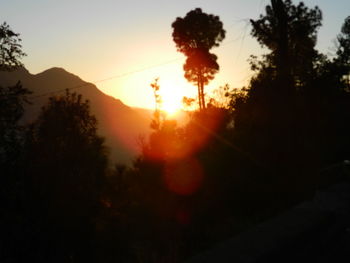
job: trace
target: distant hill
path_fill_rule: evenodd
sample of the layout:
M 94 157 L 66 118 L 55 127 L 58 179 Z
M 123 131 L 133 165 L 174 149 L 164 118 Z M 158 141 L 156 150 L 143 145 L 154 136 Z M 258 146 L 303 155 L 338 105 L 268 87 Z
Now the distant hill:
M 90 101 L 91 111 L 97 118 L 99 126 L 99 134 L 106 138 L 106 143 L 110 150 L 110 156 L 112 161 L 121 163 L 130 164 L 132 160 L 139 152 L 138 138 L 141 136 L 147 136 L 150 131 L 149 125 L 150 125 L 151 114 L 149 110 L 134 109 L 125 105 L 119 100 L 107 95 L 102 92 L 93 84 L 84 81 L 77 76 L 68 72 L 61 68 L 52 68 L 38 74 L 34 75 L 28 72 L 25 67 L 13 72 L 0 72 L 0 85 L 12 85 L 21 80 L 22 86 L 34 92 L 30 96 L 32 105 L 27 105 L 25 115 L 23 121 L 27 123 L 36 119 L 41 109 L 47 102 L 49 97 L 54 95 L 63 94 L 68 87 L 72 92 L 76 92 L 83 95 L 83 98 Z

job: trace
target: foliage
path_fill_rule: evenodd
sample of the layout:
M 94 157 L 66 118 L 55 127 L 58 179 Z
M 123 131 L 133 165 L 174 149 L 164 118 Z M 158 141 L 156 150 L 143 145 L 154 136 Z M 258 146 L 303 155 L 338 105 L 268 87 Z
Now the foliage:
M 189 82 L 196 83 L 201 83 L 206 86 L 209 82 L 209 81 L 213 79 L 215 74 L 219 71 L 219 66 L 217 62 L 217 57 L 216 55 L 204 52 L 201 50 L 197 50 L 192 53 L 192 55 L 187 58 L 185 63 L 183 67 L 185 72 L 185 77 Z
M 14 69 L 17 67 L 22 66 L 20 59 L 26 54 L 22 50 L 20 44 L 21 40 L 18 33 L 14 33 L 6 22 L 0 25 L 0 70 L 9 70 Z
M 318 171 L 331 163 L 338 162 L 346 159 L 349 153 L 345 148 L 349 145 L 344 132 L 349 130 L 349 126 L 343 122 L 348 116 L 349 109 L 348 105 L 349 95 L 344 90 L 343 80 L 344 74 L 340 67 L 339 58 L 330 60 L 315 49 L 318 29 L 321 25 L 321 12 L 317 7 L 310 9 L 302 3 L 295 5 L 291 1 L 273 0 L 266 8 L 266 13 L 256 20 L 251 20 L 252 26 L 252 36 L 256 38 L 261 45 L 268 48 L 269 52 L 260 59 L 253 56 L 251 60 L 251 65 L 256 74 L 252 78 L 248 87 L 246 97 L 238 100 L 239 104 L 234 104 L 234 128 L 233 136 L 239 147 L 263 165 L 270 181 L 270 192 L 279 196 L 284 205 L 292 203 L 303 198 L 314 191 L 315 185 L 323 180 Z
M 24 188 L 23 169 L 21 160 L 23 151 L 23 126 L 19 122 L 24 112 L 24 104 L 28 102 L 27 97 L 30 92 L 26 89 L 19 82 L 11 87 L 4 87 L 0 86 L 0 179 L 0 204 L 2 208 L 2 212 L 0 216 L 0 261 L 12 260 L 12 252 L 21 240 L 23 235 L 22 230 L 24 218 L 21 200 Z M 5 22 L 0 27 L 0 71 L 6 71 L 13 70 L 22 65 L 19 59 L 25 55 L 21 50 L 19 34 L 14 33 Z
M 342 81 L 344 85 L 344 87 L 348 92 L 350 89 L 350 16 L 345 19 L 343 26 L 342 24 L 341 32 L 338 36 L 337 39 L 338 43 L 337 56 L 334 62 L 339 68 L 339 72 L 341 73 Z
M 341 33 L 337 38 L 339 44 L 337 52 L 337 54 L 339 58 L 344 65 L 346 64 L 349 65 L 350 63 L 350 16 L 345 19 L 344 24 L 343 24 L 341 29 Z
M 19 124 L 19 120 L 20 120 L 24 112 L 24 104 L 28 103 L 27 96 L 30 92 L 28 90 L 24 89 L 20 83 L 18 83 L 11 87 L 0 87 L 0 128 L 1 132 L 0 141 L 0 158 L 1 166 L 6 164 L 11 166 L 10 164 L 17 159 L 15 155 L 20 150 L 21 138 L 21 132 L 22 128 Z
M 93 261 L 92 241 L 94 237 L 94 223 L 99 212 L 101 189 L 107 167 L 107 157 L 103 139 L 97 135 L 97 119 L 89 113 L 89 101 L 83 101 L 82 96 L 75 93 L 71 93 L 67 90 L 65 95 L 50 98 L 47 106 L 43 108 L 41 113 L 36 122 L 32 124 L 28 134 L 27 143 L 26 167 L 27 172 L 28 200 L 33 213 L 28 214 L 28 219 L 32 222 L 31 229 L 37 229 L 35 240 L 42 246 L 47 243 L 48 248 L 42 251 L 33 250 L 31 257 L 37 257 L 37 252 L 40 258 L 47 261 L 58 260 L 65 262 L 73 259 L 79 261 Z M 61 249 L 59 256 L 49 251 L 53 249 Z
M 65 199 L 71 194 L 86 198 L 92 202 L 91 205 L 95 205 L 98 200 L 98 187 L 105 172 L 107 163 L 106 152 L 103 139 L 97 135 L 97 120 L 89 111 L 89 105 L 88 101 L 83 101 L 81 95 L 67 91 L 64 96 L 54 97 L 50 98 L 48 106 L 44 107 L 38 119 L 32 126 L 29 135 L 29 144 L 32 161 L 30 166 L 34 169 L 38 169 L 37 173 L 41 174 L 54 182 L 61 184 L 65 189 Z M 47 175 L 52 173 L 51 178 Z
M 0 158 L 1 168 L 4 164 L 8 165 L 16 160 L 14 153 L 19 151 L 20 131 L 21 129 L 18 123 L 24 112 L 24 104 L 28 103 L 27 96 L 30 92 L 27 89 L 23 88 L 19 81 L 17 84 L 11 87 L 0 87 L 0 130 L 2 131 L 0 135 Z M 13 70 L 22 65 L 19 59 L 25 55 L 21 50 L 19 34 L 15 33 L 10 29 L 9 25 L 5 21 L 0 27 L 0 71 L 6 71 Z
M 156 78 L 153 83 L 150 84 L 150 85 L 153 90 L 155 102 L 155 109 L 153 114 L 153 118 L 150 125 L 151 129 L 155 130 L 159 130 L 161 125 L 162 119 L 161 121 L 162 113 L 161 109 L 162 103 L 162 99 L 159 93 L 160 86 L 159 86 L 158 82 L 158 78 Z
M 252 34 L 271 51 L 260 59 L 252 58 L 251 65 L 255 73 L 247 88 L 232 89 L 227 85 L 219 89 L 206 108 L 192 114 L 190 122 L 181 129 L 173 127 L 152 133 L 141 157 L 135 165 L 137 172 L 143 183 L 141 189 L 146 189 L 142 197 L 147 196 L 148 204 L 147 208 L 157 215 L 163 211 L 162 205 L 176 210 L 176 200 L 182 200 L 190 205 L 185 206 L 190 219 L 186 226 L 186 233 L 182 233 L 182 241 L 193 251 L 202 250 L 216 238 L 223 237 L 218 230 L 223 222 L 234 220 L 236 228 L 231 226 L 231 233 L 242 230 L 246 225 L 269 217 L 305 198 L 313 192 L 322 179 L 317 177 L 317 172 L 324 163 L 324 154 L 335 141 L 326 140 L 318 147 L 319 140 L 330 134 L 329 130 L 335 117 L 328 106 L 340 99 L 333 84 L 340 81 L 332 82 L 326 72 L 326 63 L 332 63 L 315 50 L 317 30 L 321 24 L 321 14 L 318 8 L 310 9 L 301 4 L 296 6 L 289 1 L 272 1 L 272 6 L 267 6 L 267 14 L 252 22 L 253 28 Z M 177 178 L 187 173 L 183 167 L 190 167 L 188 157 L 198 164 L 203 173 L 200 187 L 190 195 L 183 196 L 167 184 L 169 170 L 182 172 Z M 176 166 L 168 161 L 173 149 L 186 149 L 186 155 L 177 155 Z M 190 44 L 179 50 L 189 55 Z M 321 114 L 326 114 L 324 123 L 317 118 Z M 326 96 L 331 93 L 335 95 L 334 100 Z M 186 255 L 191 252 L 181 250 Z
M 266 57 L 273 68 L 273 65 L 284 78 L 288 75 L 292 75 L 295 83 L 302 83 L 312 74 L 313 62 L 317 55 L 315 48 L 317 37 L 317 30 L 321 25 L 322 15 L 319 8 L 310 9 L 301 2 L 297 5 L 294 5 L 291 0 L 272 0 L 270 5 L 266 5 L 266 14 L 261 16 L 256 20 L 251 20 L 252 28 L 252 36 L 256 38 L 259 43 L 271 50 L 271 53 Z
M 199 7 L 185 14 L 187 15 L 183 18 L 178 17 L 172 24 L 173 30 L 173 39 L 179 52 L 183 53 L 187 58 L 185 65 L 184 63 L 185 78 L 190 82 L 197 83 L 198 91 L 199 109 L 205 109 L 204 87 L 209 81 L 213 79 L 219 68 L 217 61 L 217 56 L 208 52 L 211 48 L 219 46 L 219 44 L 225 37 L 225 30 L 223 29 L 223 25 L 218 16 L 210 14 L 203 13 Z
M 219 44 L 225 37 L 225 32 L 223 29 L 223 25 L 218 16 L 210 15 L 203 13 L 200 8 L 196 8 L 186 14 L 185 18 L 178 17 L 172 25 L 174 29 L 173 34 L 173 39 L 179 51 L 189 57 L 193 51 L 197 49 L 210 50 L 211 48 L 219 46 Z
M 239 100 L 244 98 L 246 95 L 246 88 L 231 88 L 229 84 L 224 84 L 226 85 L 221 86 L 218 88 L 213 90 L 212 95 L 209 100 L 210 107 L 211 106 L 213 106 L 217 108 L 228 109 L 234 110 L 236 107 L 235 105 L 239 103 Z
M 185 108 L 190 108 L 193 104 L 195 101 L 195 99 L 193 98 L 184 96 L 182 100 L 182 103 Z

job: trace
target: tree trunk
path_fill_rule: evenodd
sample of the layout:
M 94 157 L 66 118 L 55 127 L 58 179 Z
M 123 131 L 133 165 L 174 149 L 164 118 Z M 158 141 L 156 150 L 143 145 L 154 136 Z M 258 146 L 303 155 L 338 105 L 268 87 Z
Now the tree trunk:
M 201 101 L 202 107 L 204 110 L 206 107 L 205 102 L 204 89 L 204 85 L 202 80 L 201 85 L 201 97 L 202 103 Z
M 202 75 L 201 71 L 199 70 L 197 74 L 197 78 L 198 80 L 197 84 L 198 90 L 198 97 L 199 107 L 200 111 L 204 109 L 205 109 L 205 104 L 204 91 L 204 87 Z
M 203 95 L 202 90 L 203 92 L 203 83 L 201 73 L 199 70 L 197 73 L 197 79 L 198 97 L 199 109 L 201 112 L 204 108 L 203 99 L 202 100 Z

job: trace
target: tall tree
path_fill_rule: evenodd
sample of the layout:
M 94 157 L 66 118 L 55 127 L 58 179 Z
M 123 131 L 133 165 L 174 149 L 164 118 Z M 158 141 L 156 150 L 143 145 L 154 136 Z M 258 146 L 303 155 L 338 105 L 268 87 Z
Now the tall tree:
M 315 48 L 317 37 L 317 30 L 321 25 L 322 14 L 318 7 L 309 10 L 302 2 L 295 6 L 291 0 L 271 0 L 271 5 L 266 5 L 266 14 L 261 16 L 256 20 L 251 20 L 252 26 L 252 36 L 256 38 L 263 47 L 267 47 L 270 51 L 260 63 L 253 63 L 254 69 L 257 69 L 258 75 L 251 81 L 250 97 L 260 96 L 259 100 L 266 99 L 265 104 L 272 109 L 267 113 L 269 118 L 275 116 L 280 119 L 273 120 L 281 123 L 287 122 L 291 122 L 296 113 L 296 99 L 297 93 L 303 90 L 309 83 L 313 76 L 319 55 Z M 292 123 L 284 123 L 288 125 L 294 126 Z
M 21 246 L 19 242 L 23 239 L 23 231 L 24 219 L 21 200 L 23 190 L 26 186 L 23 182 L 23 174 L 21 162 L 21 158 L 23 147 L 23 128 L 19 123 L 24 111 L 24 105 L 27 101 L 27 96 L 30 92 L 26 89 L 18 82 L 17 84 L 7 87 L 0 86 L 0 205 L 2 209 L 0 216 L 0 261 L 14 261 L 15 249 Z M 20 59 L 25 55 L 21 49 L 19 34 L 13 32 L 7 23 L 0 24 L 0 71 L 10 71 L 22 66 Z
M 36 222 L 32 229 L 38 229 L 40 238 L 38 246 L 43 246 L 46 241 L 49 247 L 38 252 L 44 260 L 52 262 L 57 261 L 63 262 L 70 261 L 92 261 L 92 241 L 94 230 L 94 224 L 99 208 L 101 186 L 107 166 L 106 150 L 102 138 L 97 135 L 97 119 L 90 113 L 88 101 L 83 101 L 82 96 L 67 91 L 66 95 L 50 98 L 49 103 L 42 111 L 37 121 L 33 124 L 28 139 L 28 184 L 33 188 L 29 198 L 32 211 L 29 215 L 31 222 Z M 55 250 L 60 250 L 59 255 L 51 252 Z
M 173 33 L 173 39 L 179 52 L 183 53 L 187 58 L 185 65 L 184 63 L 185 78 L 189 81 L 197 84 L 198 91 L 199 109 L 205 109 L 204 88 L 219 70 L 219 66 L 217 62 L 217 56 L 209 52 L 211 48 L 219 46 L 219 44 L 225 37 L 225 31 L 223 28 L 223 24 L 218 17 L 211 14 L 203 13 L 199 7 L 185 14 L 187 15 L 183 18 L 179 17 L 172 23 Z
M 21 84 L 17 83 L 16 85 L 9 87 L 0 87 L 0 162 L 1 166 L 11 164 L 15 159 L 14 154 L 18 149 L 20 127 L 19 127 L 18 122 L 22 116 L 24 111 L 24 103 L 28 102 L 26 97 L 29 93 L 29 91 L 23 88 Z M 19 34 L 13 32 L 7 24 L 3 23 L 0 27 L 0 71 L 12 71 L 23 65 L 19 59 L 25 55 L 21 49 Z
M 350 17 L 347 17 L 342 25 L 340 34 L 337 37 L 337 45 L 336 56 L 332 59 L 325 59 L 324 63 L 320 64 L 320 71 L 317 80 L 318 87 L 322 92 L 322 105 L 325 109 L 322 118 L 324 124 L 321 128 L 323 135 L 322 141 L 325 151 L 323 152 L 324 158 L 328 163 L 340 162 L 350 157 L 350 140 L 348 135 L 350 131 L 350 127 L 349 122 L 345 121 L 350 118 L 350 61 Z
M 235 136 L 240 147 L 250 153 L 257 160 L 265 165 L 271 174 L 275 176 L 273 181 L 276 191 L 283 189 L 281 185 L 295 187 L 297 181 L 296 174 L 302 180 L 310 179 L 311 170 L 315 172 L 317 163 L 315 152 L 317 137 L 314 132 L 318 131 L 311 125 L 317 126 L 315 119 L 317 113 L 316 103 L 315 95 L 318 91 L 314 83 L 320 56 L 315 48 L 317 37 L 317 31 L 321 24 L 321 11 L 317 8 L 308 8 L 302 3 L 294 4 L 289 0 L 271 0 L 271 4 L 266 6 L 266 12 L 255 20 L 251 20 L 252 28 L 252 34 L 262 46 L 268 49 L 268 53 L 259 60 L 255 58 L 252 61 L 252 68 L 257 73 L 251 80 L 249 85 L 246 99 L 235 109 Z M 285 192 L 291 191 L 286 187 Z M 294 186 L 289 182 L 295 182 Z
M 256 38 L 261 45 L 271 50 L 271 53 L 266 56 L 267 60 L 276 70 L 277 77 L 293 81 L 292 85 L 296 83 L 300 85 L 304 83 L 307 77 L 311 75 L 315 60 L 318 54 L 315 48 L 317 37 L 317 30 L 321 25 L 322 14 L 318 7 L 310 9 L 301 2 L 297 5 L 294 5 L 291 0 L 271 0 L 271 5 L 266 5 L 266 14 L 261 16 L 256 20 L 251 20 L 252 27 L 252 36 Z
M 20 59 L 26 54 L 22 51 L 22 47 L 20 44 L 21 40 L 18 33 L 14 33 L 6 22 L 0 25 L 0 70 L 8 70 L 13 69 L 17 67 L 22 66 Z
M 343 83 L 348 92 L 349 90 L 350 92 L 350 16 L 348 16 L 345 20 L 343 26 L 342 24 L 341 32 L 338 36 L 337 38 L 338 42 L 337 57 L 335 61 L 339 68 L 343 78 Z

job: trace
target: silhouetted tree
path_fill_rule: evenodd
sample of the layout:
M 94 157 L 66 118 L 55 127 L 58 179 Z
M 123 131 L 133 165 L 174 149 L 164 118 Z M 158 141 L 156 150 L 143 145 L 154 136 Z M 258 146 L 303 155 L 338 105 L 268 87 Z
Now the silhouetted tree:
M 2 209 L 0 216 L 0 261 L 13 261 L 16 255 L 15 251 L 22 239 L 23 233 L 24 218 L 21 200 L 24 186 L 21 158 L 23 147 L 23 128 L 19 123 L 24 111 L 24 105 L 27 101 L 27 96 L 30 92 L 26 89 L 18 82 L 18 83 L 10 87 L 4 87 L 0 86 L 0 205 Z M 7 24 L 3 23 L 0 27 L 0 71 L 10 71 L 16 69 L 22 65 L 20 58 L 25 55 L 21 50 L 20 39 L 18 38 L 19 34 L 13 32 Z
M 286 151 L 293 155 L 291 152 L 296 145 L 295 137 L 298 127 L 296 123 L 297 115 L 297 98 L 307 87 L 312 82 L 319 57 L 319 55 L 315 48 L 317 37 L 317 31 L 321 24 L 322 17 L 321 12 L 317 7 L 310 9 L 302 3 L 295 5 L 289 0 L 271 0 L 271 5 L 266 5 L 266 14 L 262 15 L 256 20 L 251 20 L 252 27 L 252 36 L 255 37 L 262 46 L 267 48 L 271 51 L 259 62 L 252 60 L 252 69 L 259 73 L 252 78 L 249 96 L 251 101 L 256 100 L 255 104 L 263 107 L 257 110 L 256 121 L 264 124 L 266 132 L 272 136 L 271 139 L 276 141 L 277 148 L 282 143 L 290 144 L 275 154 L 277 158 L 282 157 Z M 281 138 L 281 141 L 277 142 L 277 138 Z
M 251 33 L 259 42 L 263 46 L 269 48 L 271 52 L 264 56 L 264 60 L 252 63 L 252 69 L 257 70 L 258 74 L 252 79 L 250 87 L 248 103 L 254 103 L 256 107 L 262 107 L 257 110 L 256 114 L 266 114 L 263 116 L 257 116 L 256 121 L 261 122 L 268 129 L 273 129 L 269 133 L 276 132 L 282 134 L 284 140 L 289 141 L 295 145 L 294 139 L 290 137 L 295 131 L 296 126 L 297 102 L 297 93 L 302 92 L 310 82 L 314 74 L 318 59 L 318 52 L 315 50 L 317 31 L 321 24 L 321 11 L 316 7 L 312 9 L 307 8 L 302 2 L 294 6 L 290 0 L 283 1 L 281 0 L 272 0 L 270 5 L 266 6 L 266 15 L 262 15 L 258 20 L 251 20 L 253 28 Z M 276 138 L 281 135 L 271 135 Z M 287 148 L 282 151 L 288 151 Z M 286 135 L 290 132 L 290 136 Z M 275 127 L 272 126 L 274 122 Z
M 150 84 L 154 94 L 155 104 L 155 109 L 153 114 L 153 118 L 150 125 L 151 129 L 155 130 L 156 131 L 160 129 L 162 120 L 161 119 L 161 109 L 162 99 L 159 93 L 160 86 L 159 86 L 158 82 L 158 78 L 156 78 L 153 83 Z
M 260 16 L 259 20 L 251 20 L 252 27 L 252 36 L 256 38 L 261 45 L 271 50 L 271 53 L 266 56 L 267 62 L 270 63 L 270 67 L 275 67 L 277 76 L 287 80 L 292 81 L 298 85 L 302 85 L 306 78 L 311 76 L 314 66 L 314 62 L 318 54 L 315 48 L 317 37 L 317 30 L 321 25 L 322 14 L 319 8 L 310 9 L 301 2 L 297 5 L 294 5 L 291 0 L 271 0 L 271 5 L 266 5 L 266 14 Z M 288 87 L 283 87 L 282 90 Z
M 337 39 L 338 43 L 337 56 L 335 63 L 340 67 L 340 74 L 341 72 L 343 78 L 342 80 L 344 84 L 347 91 L 350 91 L 350 37 L 350 16 L 345 19 L 343 26 L 342 24 L 341 32 L 342 33 L 338 35 Z
M 28 212 L 29 221 L 34 222 L 31 228 L 36 229 L 36 236 L 32 237 L 37 243 L 38 251 L 33 248 L 36 261 L 65 262 L 89 262 L 94 261 L 93 248 L 95 221 L 99 211 L 101 187 L 107 167 L 107 157 L 103 139 L 97 135 L 97 119 L 90 113 L 88 101 L 83 101 L 81 95 L 67 91 L 66 95 L 50 98 L 48 105 L 44 107 L 38 119 L 32 126 L 28 136 L 27 164 L 28 182 L 32 191 L 28 197 L 28 207 L 32 210 Z
M 15 159 L 13 155 L 14 151 L 18 150 L 19 136 L 20 129 L 18 122 L 22 116 L 24 111 L 24 104 L 28 102 L 26 97 L 29 93 L 28 89 L 24 89 L 20 83 L 18 83 L 12 87 L 0 87 L 0 131 L 1 129 L 0 138 L 0 161 L 1 165 L 12 163 Z M 25 55 L 21 50 L 20 39 L 18 38 L 19 34 L 14 33 L 6 23 L 3 23 L 0 27 L 0 71 L 9 71 L 14 70 L 23 65 L 22 64 L 19 59 Z
M 316 78 L 314 90 L 318 89 L 318 99 L 320 105 L 322 117 L 320 123 L 319 132 L 321 135 L 320 144 L 323 148 L 322 152 L 323 162 L 328 165 L 328 164 L 342 161 L 350 158 L 350 142 L 349 138 L 350 126 L 346 120 L 350 118 L 350 94 L 349 92 L 350 84 L 350 20 L 348 16 L 342 25 L 341 32 L 337 38 L 337 50 L 334 58 L 330 59 L 325 56 L 319 64 L 319 69 Z
M 189 81 L 197 84 L 198 89 L 199 109 L 205 109 L 204 87 L 209 81 L 213 79 L 219 68 L 217 61 L 217 56 L 209 52 L 211 48 L 218 46 L 221 41 L 225 38 L 225 30 L 223 29 L 223 25 L 218 16 L 210 15 L 203 13 L 199 7 L 185 14 L 187 15 L 183 18 L 178 17 L 172 25 L 173 29 L 173 39 L 176 44 L 177 49 L 187 57 L 186 63 L 184 64 L 185 78 Z
M 3 169 L 5 164 L 8 167 L 14 167 L 14 163 L 17 159 L 21 147 L 22 139 L 22 128 L 19 122 L 23 114 L 24 110 L 24 104 L 28 103 L 27 96 L 30 92 L 22 87 L 20 83 L 17 83 L 16 85 L 9 87 L 0 87 L 0 131 L 1 129 L 0 138 L 0 160 L 1 166 Z
M 21 40 L 18 33 L 14 33 L 6 22 L 0 25 L 0 70 L 9 70 L 23 65 L 19 60 L 26 54 L 22 50 L 20 44 Z
M 237 102 L 233 102 L 234 124 L 234 140 L 238 147 L 249 154 L 262 165 L 261 174 L 269 184 L 260 189 L 270 206 L 285 207 L 291 204 L 300 198 L 315 185 L 315 178 L 319 164 L 319 148 L 317 143 L 320 138 L 317 130 L 323 125 L 319 118 L 323 113 L 320 109 L 320 87 L 315 83 L 324 56 L 320 55 L 315 48 L 317 37 L 317 31 L 321 24 L 321 11 L 317 8 L 308 8 L 302 3 L 294 4 L 289 0 L 271 0 L 271 4 L 266 6 L 266 13 L 261 15 L 259 19 L 251 20 L 252 28 L 252 34 L 262 46 L 268 48 L 268 52 L 259 59 L 253 56 L 251 60 L 251 68 L 256 73 L 251 79 L 245 98 L 239 97 Z M 263 186 L 262 182 L 259 187 Z

